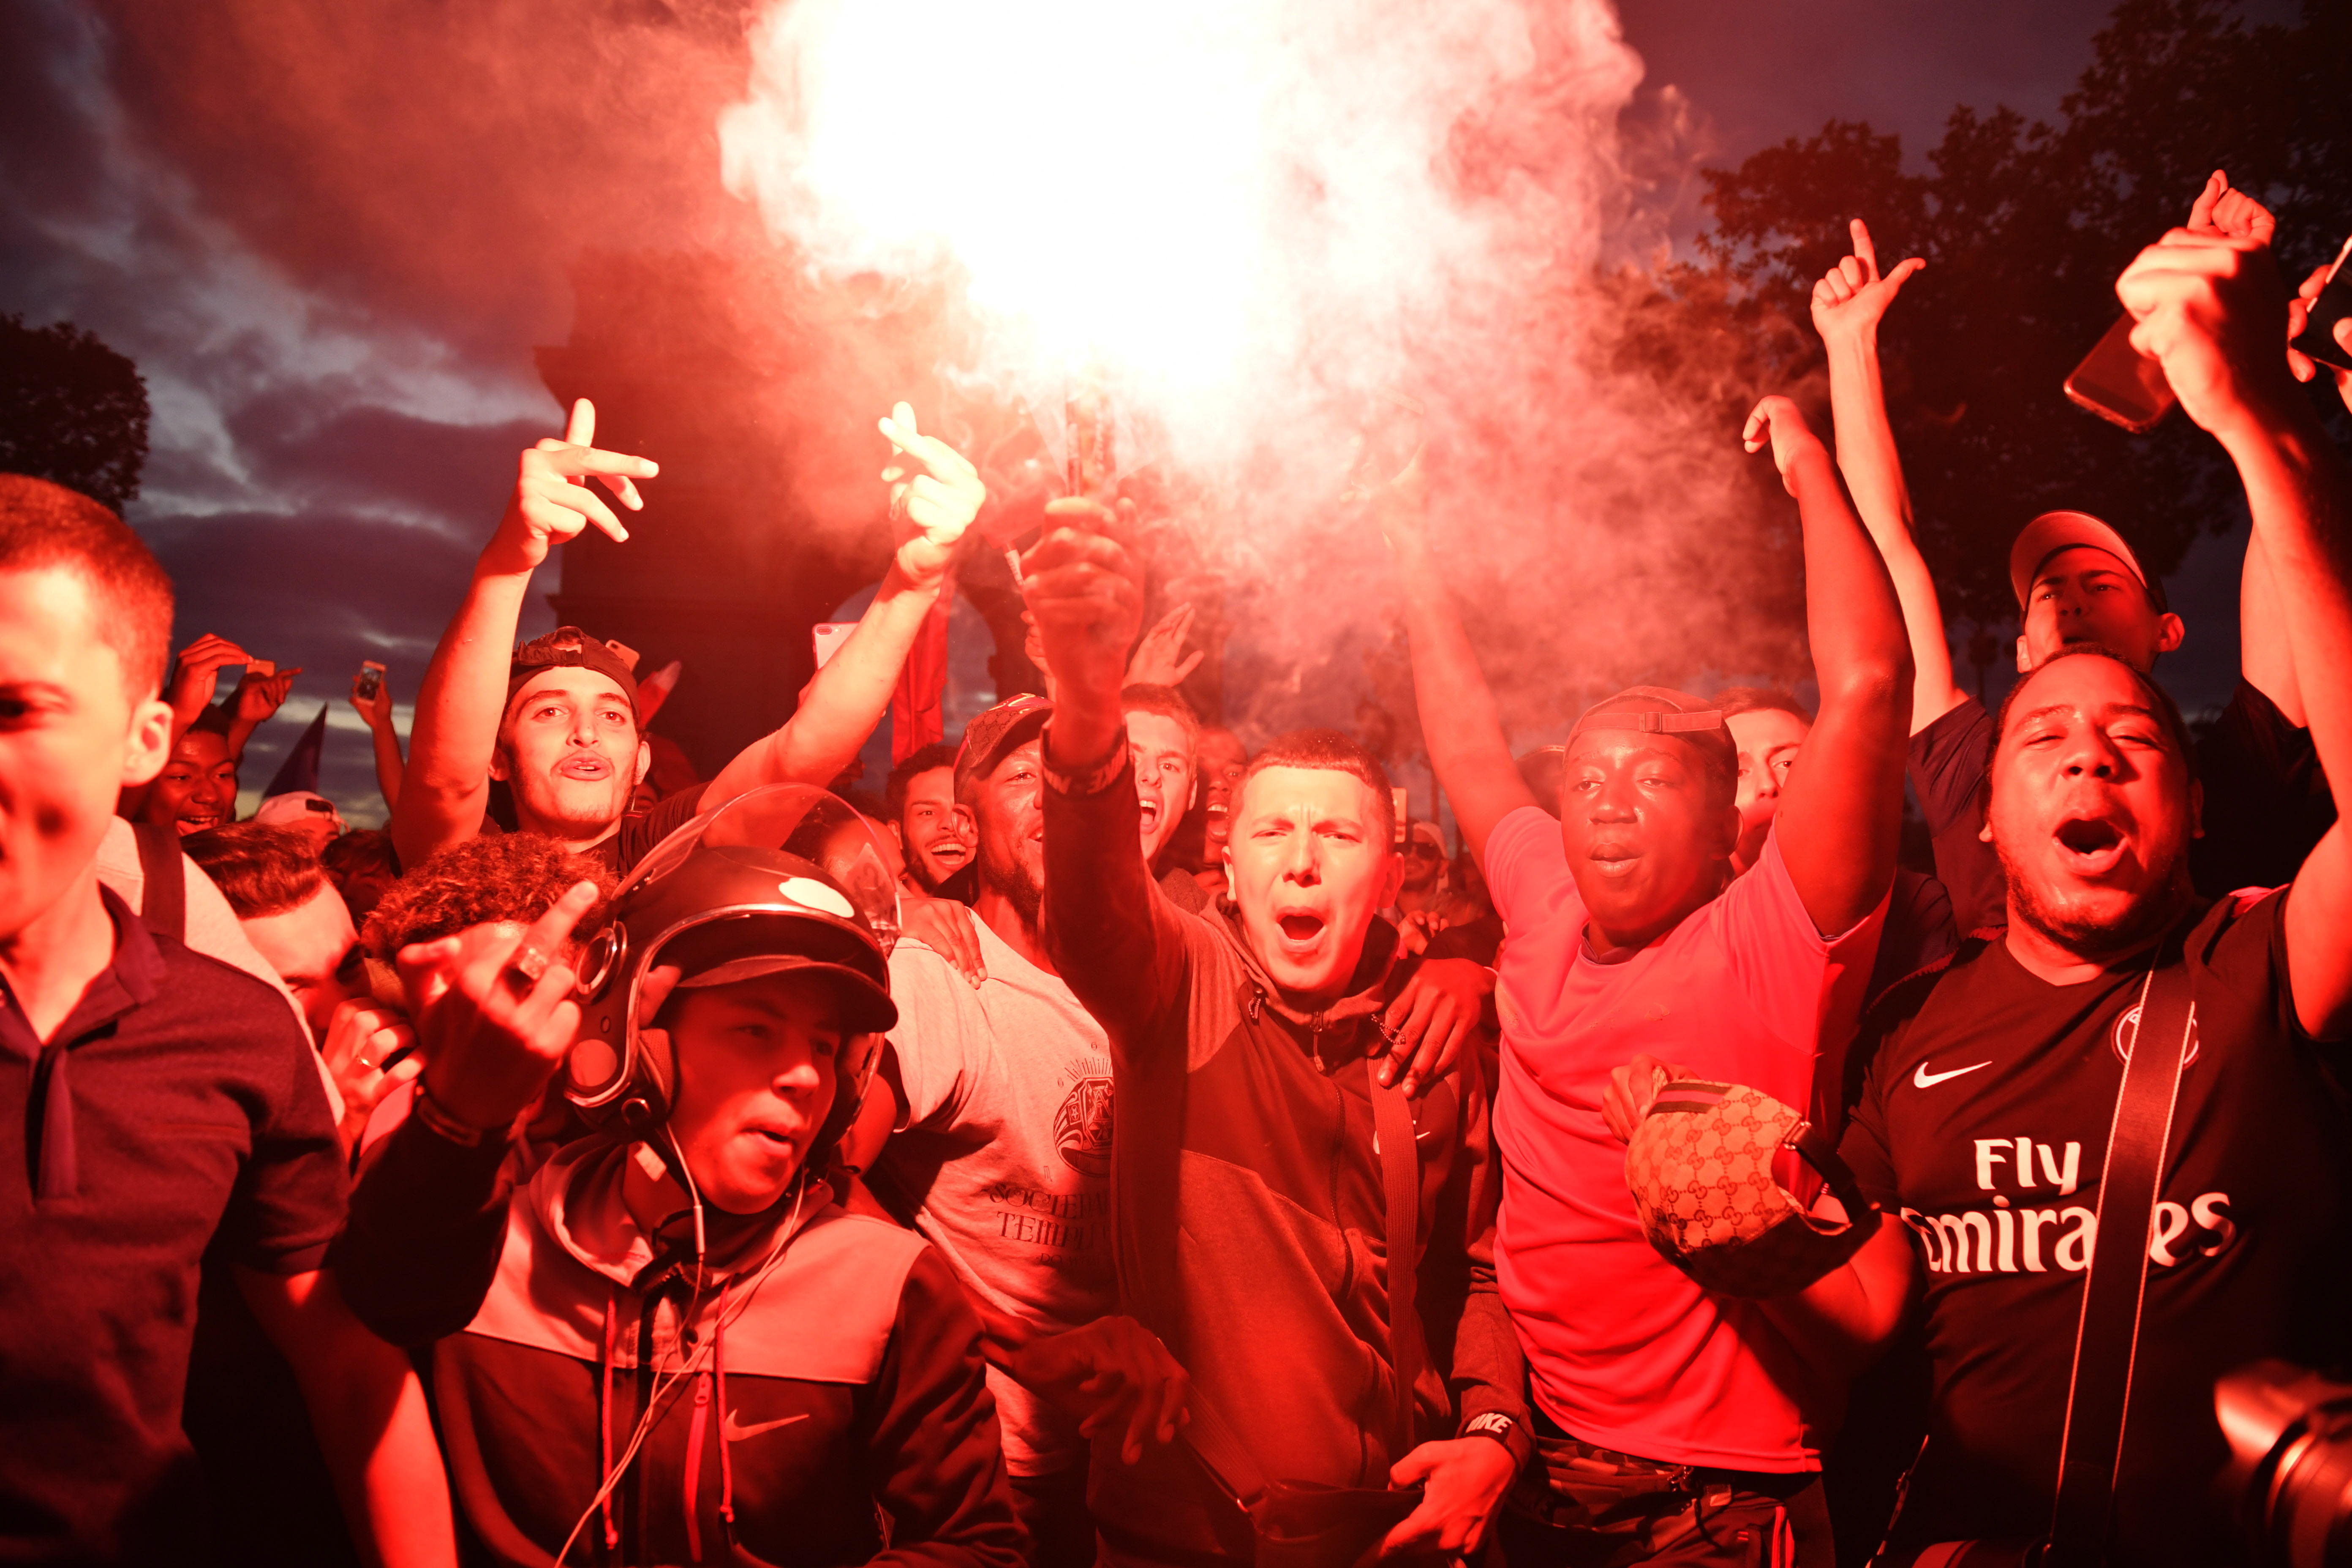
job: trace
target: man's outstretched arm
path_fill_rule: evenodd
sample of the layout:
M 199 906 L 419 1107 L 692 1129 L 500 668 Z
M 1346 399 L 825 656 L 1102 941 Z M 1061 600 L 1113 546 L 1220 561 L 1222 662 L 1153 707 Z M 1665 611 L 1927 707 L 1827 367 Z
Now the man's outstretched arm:
M 1910 643 L 1914 675 L 1908 731 L 1916 734 L 1965 700 L 1954 679 L 1948 634 L 1935 584 L 1915 539 L 1913 510 L 1886 411 L 1876 337 L 1879 321 L 1908 279 L 1927 265 L 1912 258 L 1882 277 L 1867 226 L 1858 217 L 1850 224 L 1854 251 L 1815 285 L 1811 310 L 1827 353 L 1837 461 L 1865 528 L 1884 559 L 1900 602 Z
M 586 480 L 594 476 L 627 508 L 642 509 L 633 479 L 651 479 L 658 467 L 646 459 L 593 448 L 594 407 L 583 398 L 573 406 L 565 440 L 543 439 L 521 455 L 517 487 L 497 531 L 479 559 L 464 601 L 436 647 L 418 693 L 412 728 L 411 752 L 389 826 L 403 866 L 418 867 L 439 849 L 476 835 L 488 800 L 489 767 L 507 694 L 509 670 L 519 619 L 532 574 L 555 544 L 575 538 L 591 522 L 617 541 L 629 537 L 618 516 L 589 489 Z
M 1752 412 L 1743 439 L 1751 452 L 1769 442 L 1786 487 L 1799 502 L 1804 546 L 1809 643 L 1821 695 L 1819 713 L 1780 804 L 1773 831 L 1792 883 L 1819 932 L 1831 936 L 1848 931 L 1885 898 L 1892 882 L 1900 825 L 1912 689 L 1910 649 L 1902 613 L 1886 565 L 1843 493 L 1828 453 L 1788 398 L 1770 395 Z
M 1368 498 L 1395 559 L 1421 725 L 1437 782 L 1452 803 L 1464 839 L 1484 870 L 1487 840 L 1500 820 L 1520 807 L 1538 804 L 1517 768 L 1495 701 L 1427 538 L 1425 493 L 1420 453 L 1400 476 Z
M 956 545 L 985 500 L 985 489 L 972 464 L 944 441 L 919 432 L 912 409 L 902 402 L 879 426 L 894 446 L 894 464 L 883 476 L 891 486 L 893 515 L 909 531 L 857 626 L 816 675 L 794 714 L 776 731 L 746 747 L 707 786 L 700 804 L 705 811 L 761 784 L 791 782 L 825 784 L 845 768 L 877 726 L 921 626 L 940 596 Z
M 1143 569 L 1113 533 L 1118 521 L 1108 509 L 1087 500 L 1062 500 L 1048 505 L 1048 534 L 1027 557 L 1024 595 L 1057 680 L 1057 702 L 1044 736 L 1045 931 L 1047 948 L 1060 974 L 1111 1036 L 1115 1049 L 1180 1002 L 1185 948 L 1175 924 L 1186 919 L 1156 890 L 1139 851 L 1139 812 L 1119 694 L 1131 647 L 1141 626 Z
M 2275 337 L 2284 296 L 2267 245 L 2253 237 L 2183 227 L 2142 252 L 2116 282 L 2117 295 L 2136 320 L 2133 346 L 2158 360 L 2189 416 L 2222 443 L 2245 484 L 2255 537 L 2263 543 L 2313 741 L 2335 797 L 2339 819 L 2306 858 L 2294 882 L 2285 914 L 2290 984 L 2299 1021 L 2316 1038 L 2340 1038 L 2352 1030 L 2352 947 L 2342 936 L 2352 922 L 2352 475 L 2294 382 Z

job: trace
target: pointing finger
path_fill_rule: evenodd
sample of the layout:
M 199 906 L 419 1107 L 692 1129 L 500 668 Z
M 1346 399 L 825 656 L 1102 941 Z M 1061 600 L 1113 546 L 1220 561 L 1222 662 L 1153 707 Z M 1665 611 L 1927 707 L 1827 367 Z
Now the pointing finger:
M 2194 202 L 2185 226 L 2198 231 L 2214 227 L 2213 216 L 2214 208 L 2229 189 L 2226 172 L 2217 170 L 2210 174 Z
M 575 401 L 570 415 L 565 438 L 567 444 L 579 447 L 593 447 L 596 413 L 590 400 L 582 398 Z
M 1876 272 L 1877 265 L 1874 243 L 1864 221 L 1857 217 L 1850 222 L 1850 234 L 1853 241 L 1854 254 L 1874 276 Z

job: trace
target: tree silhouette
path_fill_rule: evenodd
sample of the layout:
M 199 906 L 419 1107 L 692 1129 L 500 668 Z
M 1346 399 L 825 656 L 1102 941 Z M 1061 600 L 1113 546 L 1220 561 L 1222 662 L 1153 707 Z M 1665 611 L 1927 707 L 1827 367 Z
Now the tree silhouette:
M 2298 22 L 2249 26 L 2230 0 L 2123 0 L 2095 41 L 2095 61 L 2063 103 L 2061 124 L 2030 123 L 2013 111 L 1955 108 L 1925 173 L 1906 174 L 1898 137 L 1844 121 L 1754 154 L 1734 170 L 1706 172 L 1715 226 L 1700 239 L 1700 260 L 1661 279 L 1697 317 L 1721 318 L 1724 298 L 1781 385 L 1805 382 L 1822 363 L 1808 319 L 1811 283 L 1848 251 L 1847 219 L 1868 221 L 1883 266 L 1916 254 L 1930 262 L 1892 311 L 1880 334 L 1891 414 L 1913 492 L 1921 542 L 1952 615 L 1996 625 L 2015 615 L 2005 574 L 2005 542 L 2033 513 L 2062 505 L 2095 511 L 2117 525 L 2155 572 L 2171 572 L 2200 531 L 2226 530 L 2236 489 L 2207 442 L 2177 416 L 2146 437 L 2133 437 L 2071 406 L 2061 382 L 2119 311 L 2112 282 L 2136 252 L 2181 220 L 2206 175 L 2216 167 L 2270 205 L 2280 220 L 2277 249 L 2290 285 L 2333 253 L 2352 221 L 2352 8 L 2336 0 L 2306 0 Z
M 27 328 L 19 315 L 0 315 L 0 470 L 46 479 L 82 492 L 119 511 L 136 494 L 148 447 L 149 405 L 144 384 L 133 363 L 91 334 L 62 321 L 45 328 Z

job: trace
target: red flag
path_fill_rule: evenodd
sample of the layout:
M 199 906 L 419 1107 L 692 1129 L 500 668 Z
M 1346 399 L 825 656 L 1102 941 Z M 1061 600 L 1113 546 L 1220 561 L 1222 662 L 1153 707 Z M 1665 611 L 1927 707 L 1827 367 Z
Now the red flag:
M 893 691 L 890 708 L 892 722 L 892 763 L 894 767 L 925 746 L 941 742 L 944 734 L 942 695 L 948 663 L 948 627 L 956 588 L 951 576 L 919 630 Z

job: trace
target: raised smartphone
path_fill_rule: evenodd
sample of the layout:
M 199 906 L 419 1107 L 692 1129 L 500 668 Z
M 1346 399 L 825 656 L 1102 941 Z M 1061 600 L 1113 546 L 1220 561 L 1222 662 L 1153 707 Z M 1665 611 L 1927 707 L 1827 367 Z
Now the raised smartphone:
M 2120 317 L 2066 379 L 2063 390 L 2074 403 L 2133 433 L 2144 433 L 2155 427 L 2178 401 L 2158 362 L 2135 350 L 2128 340 L 2135 322 L 2128 314 Z
M 2352 279 L 2343 277 L 2347 257 L 2352 257 L 2352 237 L 2347 238 L 2330 268 L 2320 293 L 2311 303 L 2304 331 L 2289 345 L 2315 360 L 2346 371 L 2352 371 L 2352 352 L 2336 340 L 2336 326 L 2352 313 Z

